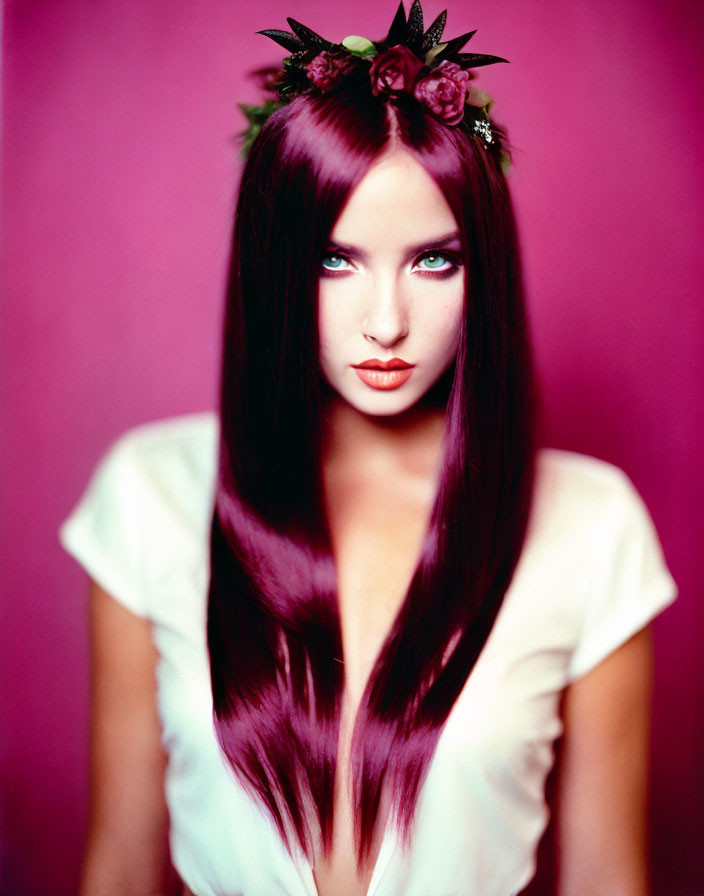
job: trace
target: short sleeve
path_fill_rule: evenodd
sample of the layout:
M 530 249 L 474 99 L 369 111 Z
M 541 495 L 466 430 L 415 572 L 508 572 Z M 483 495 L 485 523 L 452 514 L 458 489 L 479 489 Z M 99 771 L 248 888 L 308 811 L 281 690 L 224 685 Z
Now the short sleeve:
M 212 518 L 219 432 L 216 416 L 209 411 L 142 424 L 119 438 L 99 463 L 81 499 L 58 533 L 63 546 L 107 592 L 131 611 L 159 625 L 182 629 L 192 613 L 200 613 L 208 575 L 210 525 Z
M 59 531 L 59 538 L 62 545 L 79 563 L 94 580 L 117 600 L 137 615 L 146 616 L 148 609 L 140 547 L 143 543 L 143 533 L 149 521 L 145 520 L 144 491 L 140 474 L 138 454 L 133 434 L 129 433 L 116 442 L 99 463 L 81 499 Z
M 677 588 L 666 566 L 662 550 L 652 519 L 640 496 L 625 474 L 611 467 L 614 481 L 592 536 L 588 597 L 579 638 L 568 668 L 568 679 L 572 681 L 584 675 L 645 626 L 677 597 Z

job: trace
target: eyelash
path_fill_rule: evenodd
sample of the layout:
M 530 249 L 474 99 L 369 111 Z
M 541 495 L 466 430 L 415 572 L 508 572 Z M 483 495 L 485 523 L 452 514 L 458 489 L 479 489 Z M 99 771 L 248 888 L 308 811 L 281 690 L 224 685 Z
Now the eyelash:
M 414 267 L 427 258 L 442 257 L 450 266 L 441 270 L 423 269 L 416 272 L 422 275 L 440 279 L 446 279 L 452 276 L 463 267 L 461 254 L 451 251 L 450 250 L 428 250 L 417 257 L 414 263 Z M 336 270 L 324 267 L 325 259 L 336 258 L 341 259 L 347 263 L 352 264 L 351 258 L 339 252 L 329 252 L 324 255 L 321 260 L 322 277 L 334 277 L 349 273 L 349 269 L 345 268 Z

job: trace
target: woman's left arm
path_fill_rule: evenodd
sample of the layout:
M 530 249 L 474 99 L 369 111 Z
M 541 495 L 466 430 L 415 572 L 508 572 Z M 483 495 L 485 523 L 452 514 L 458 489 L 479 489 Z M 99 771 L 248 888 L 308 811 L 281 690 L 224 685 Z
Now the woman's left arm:
M 647 854 L 648 765 L 652 679 L 652 641 L 650 629 L 645 627 L 591 671 L 568 687 L 563 703 L 564 732 L 557 790 L 558 896 L 646 896 L 650 893 Z

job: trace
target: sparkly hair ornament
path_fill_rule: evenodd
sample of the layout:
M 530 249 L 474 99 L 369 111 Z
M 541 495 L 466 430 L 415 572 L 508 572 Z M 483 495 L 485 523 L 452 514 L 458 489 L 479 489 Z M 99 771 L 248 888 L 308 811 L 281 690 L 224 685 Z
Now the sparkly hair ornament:
M 503 155 L 499 133 L 488 114 L 493 101 L 488 94 L 469 85 L 475 74 L 470 69 L 508 60 L 497 56 L 459 52 L 476 32 L 472 31 L 452 39 L 441 41 L 448 11 L 441 13 L 424 33 L 421 0 L 414 0 L 407 17 L 401 1 L 386 38 L 375 42 L 357 35 L 347 37 L 339 44 L 332 43 L 292 18 L 286 19 L 293 32 L 271 29 L 260 31 L 292 54 L 283 59 L 281 71 L 268 71 L 265 87 L 276 95 L 260 106 L 239 104 L 250 125 L 239 136 L 243 138 L 242 155 L 246 156 L 262 127 L 271 114 L 302 94 L 325 94 L 343 87 L 367 84 L 375 96 L 387 97 L 391 102 L 403 95 L 413 97 L 434 117 L 448 126 L 461 128 L 488 150 L 495 150 Z

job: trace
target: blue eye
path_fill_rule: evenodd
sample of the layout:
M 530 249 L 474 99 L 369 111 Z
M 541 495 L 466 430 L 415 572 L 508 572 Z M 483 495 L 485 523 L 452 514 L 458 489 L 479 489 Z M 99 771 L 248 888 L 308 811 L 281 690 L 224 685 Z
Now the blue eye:
M 449 277 L 455 274 L 463 265 L 461 256 L 456 253 L 447 251 L 429 251 L 418 258 L 414 266 L 414 270 L 422 274 L 436 274 L 442 276 Z
M 321 261 L 322 267 L 326 270 L 334 271 L 345 270 L 348 263 L 346 259 L 339 255 L 329 254 L 324 256 Z
M 438 254 L 439 255 L 428 255 L 420 261 L 425 264 L 427 270 L 437 270 L 444 269 L 450 261 L 442 255 Z

